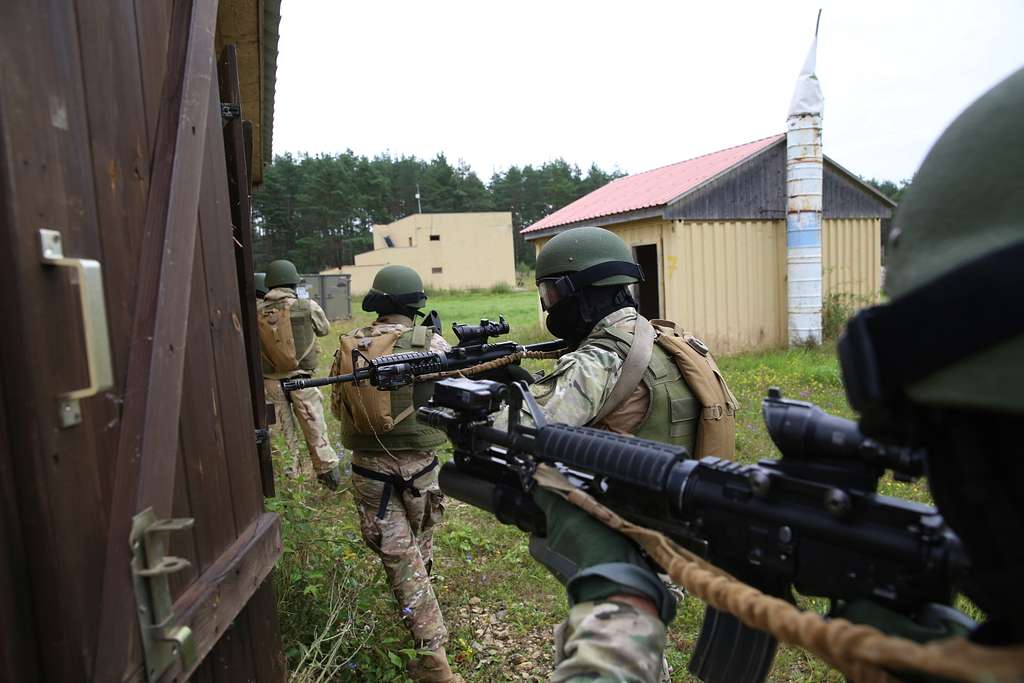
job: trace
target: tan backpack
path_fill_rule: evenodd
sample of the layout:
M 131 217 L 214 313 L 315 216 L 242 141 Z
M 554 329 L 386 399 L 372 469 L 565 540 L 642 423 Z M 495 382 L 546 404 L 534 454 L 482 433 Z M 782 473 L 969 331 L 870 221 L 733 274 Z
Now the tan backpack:
M 739 407 L 738 401 L 729 388 L 709 348 L 696 337 L 676 327 L 674 322 L 663 320 L 652 320 L 651 324 L 657 332 L 656 341 L 663 350 L 672 357 L 686 382 L 702 407 L 694 456 L 700 458 L 710 455 L 732 459 L 735 455 L 735 415 Z
M 274 372 L 289 372 L 298 368 L 298 358 L 295 347 L 294 335 L 291 322 L 290 309 L 295 300 L 287 299 L 278 304 L 271 302 L 262 302 L 258 311 L 258 323 L 261 351 L 264 358 L 273 368 Z
M 391 431 L 414 412 L 412 396 L 414 387 L 403 387 L 393 391 L 381 391 L 364 381 L 357 386 L 350 381 L 334 385 L 331 398 L 331 411 L 340 420 L 344 411 L 350 419 L 355 433 L 366 435 L 383 434 Z M 371 359 L 393 353 L 404 332 L 394 331 L 372 336 L 358 337 L 341 334 L 331 374 L 347 374 L 353 372 L 352 351 L 357 348 L 361 354 Z M 428 327 L 417 326 L 412 329 L 411 345 L 423 347 L 428 344 Z M 405 406 L 396 416 L 392 414 L 392 403 Z

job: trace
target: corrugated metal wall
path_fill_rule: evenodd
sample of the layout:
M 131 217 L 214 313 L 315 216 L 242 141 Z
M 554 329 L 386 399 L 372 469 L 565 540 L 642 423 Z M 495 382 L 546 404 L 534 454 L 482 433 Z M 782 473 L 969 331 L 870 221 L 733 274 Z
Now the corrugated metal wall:
M 607 226 L 632 246 L 657 243 L 662 267 L 660 278 L 664 315 L 701 338 L 720 356 L 786 345 L 786 245 L 785 222 L 781 220 L 748 221 L 738 220 L 692 221 L 651 219 Z M 876 218 L 829 219 L 823 220 L 823 295 L 841 291 L 867 300 L 876 298 L 880 288 L 880 220 Z M 538 251 L 549 238 L 535 240 Z
M 780 345 L 785 341 L 785 223 L 777 221 L 719 221 L 697 222 L 677 221 L 666 227 L 666 234 L 672 235 L 665 268 L 665 277 L 669 317 L 704 340 L 719 355 Z
M 823 271 L 823 299 L 834 293 L 851 294 L 857 299 L 856 303 L 876 302 L 881 286 L 881 221 L 877 218 L 857 218 L 853 219 L 827 219 L 823 221 L 822 237 Z

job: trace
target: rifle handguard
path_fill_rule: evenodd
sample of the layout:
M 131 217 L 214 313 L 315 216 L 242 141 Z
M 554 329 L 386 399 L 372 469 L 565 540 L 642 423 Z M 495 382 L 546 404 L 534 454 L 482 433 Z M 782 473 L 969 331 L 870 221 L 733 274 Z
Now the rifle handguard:
M 560 462 L 565 465 L 610 477 L 654 491 L 661 491 L 665 489 L 669 473 L 674 464 L 689 457 L 687 450 L 682 447 L 640 440 L 635 438 L 589 428 L 558 424 L 539 429 L 536 435 L 537 451 L 544 454 L 545 460 Z

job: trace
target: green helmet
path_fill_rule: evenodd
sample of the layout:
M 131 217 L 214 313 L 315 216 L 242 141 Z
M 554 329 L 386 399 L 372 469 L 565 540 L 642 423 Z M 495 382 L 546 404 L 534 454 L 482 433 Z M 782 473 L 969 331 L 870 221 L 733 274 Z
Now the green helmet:
M 257 298 L 263 298 L 268 291 L 266 283 L 266 273 L 258 272 L 254 274 L 254 287 Z
M 407 309 L 420 309 L 426 304 L 427 297 L 423 290 L 422 279 L 416 271 L 409 267 L 401 265 L 389 265 L 381 269 L 376 275 L 369 291 L 364 298 L 362 304 L 362 310 L 383 313 L 400 313 Z
M 850 403 L 867 416 L 892 414 L 893 401 L 904 395 L 917 404 L 975 408 L 1003 413 L 1024 413 L 1024 317 L 1019 264 L 1024 263 L 1024 194 L 1020 186 L 1024 171 L 1024 73 L 1022 69 L 985 94 L 954 121 L 928 154 L 896 214 L 887 252 L 886 288 L 891 304 L 866 310 L 850 321 L 840 347 Z
M 553 237 L 539 252 L 536 263 L 536 279 L 544 308 L 549 309 L 557 302 L 578 292 L 588 286 L 602 286 L 625 285 L 643 281 L 643 275 L 638 265 L 634 261 L 630 247 L 617 235 L 607 230 L 590 226 L 569 229 Z
M 281 287 L 292 287 L 300 283 L 302 279 L 293 263 L 288 260 L 280 259 L 282 260 L 276 260 L 269 264 L 266 273 L 266 286 L 270 289 Z

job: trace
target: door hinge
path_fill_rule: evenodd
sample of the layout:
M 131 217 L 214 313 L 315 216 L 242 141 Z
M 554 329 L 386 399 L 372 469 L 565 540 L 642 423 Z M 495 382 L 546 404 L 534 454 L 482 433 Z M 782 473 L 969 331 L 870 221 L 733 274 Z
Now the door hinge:
M 187 568 L 191 564 L 188 560 L 167 554 L 170 532 L 190 529 L 194 523 L 193 518 L 157 519 L 151 507 L 134 516 L 130 538 L 132 554 L 132 573 L 144 655 L 147 681 L 156 681 L 177 658 L 181 659 L 183 670 L 190 670 L 196 662 L 196 649 L 189 626 L 171 626 L 174 620 L 173 605 L 168 579 L 169 575 Z

